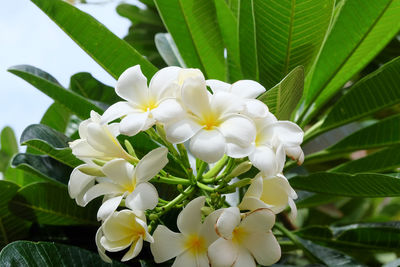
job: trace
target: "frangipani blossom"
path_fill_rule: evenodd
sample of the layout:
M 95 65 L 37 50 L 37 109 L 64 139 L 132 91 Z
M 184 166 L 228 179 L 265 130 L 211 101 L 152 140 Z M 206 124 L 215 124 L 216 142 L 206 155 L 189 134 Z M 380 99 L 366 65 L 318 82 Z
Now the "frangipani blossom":
M 175 120 L 165 124 L 166 137 L 172 143 L 182 143 L 190 139 L 190 149 L 193 155 L 198 158 L 209 163 L 217 162 L 225 153 L 229 156 L 236 158 L 247 156 L 250 153 L 249 148 L 255 139 L 255 128 L 254 124 L 250 119 L 238 113 L 244 109 L 242 101 L 232 94 L 225 92 L 219 92 L 212 95 L 207 91 L 205 81 L 203 76 L 195 75 L 186 78 L 183 84 L 181 97 L 182 103 L 185 113 L 175 119 Z
M 72 149 L 72 153 L 78 158 L 86 162 L 89 162 L 93 159 L 108 161 L 115 158 L 122 158 L 131 161 L 133 157 L 127 153 L 122 147 L 116 138 L 119 134 L 119 127 L 117 123 L 107 125 L 100 122 L 101 118 L 99 114 L 94 111 L 91 111 L 90 118 L 82 122 L 79 126 L 79 134 L 81 138 L 69 143 L 70 148 Z
M 70 183 L 71 186 L 82 186 L 79 188 L 70 188 L 70 192 L 80 192 L 79 197 L 85 189 L 83 196 L 83 205 L 100 196 L 105 194 L 105 199 L 98 212 L 98 219 L 103 219 L 116 210 L 123 198 L 125 198 L 125 205 L 134 211 L 143 211 L 147 209 L 152 209 L 158 204 L 158 194 L 156 188 L 148 182 L 152 178 L 168 163 L 167 155 L 168 151 L 164 146 L 151 151 L 140 160 L 136 167 L 122 159 L 115 159 L 108 162 L 101 169 L 106 177 L 100 177 L 96 179 L 98 183 L 94 186 L 94 182 L 89 182 L 84 185 L 77 183 Z
M 150 82 L 149 86 L 147 86 L 147 78 L 142 74 L 139 64 L 124 71 L 119 78 L 116 87 L 116 94 L 127 101 L 118 102 L 109 107 L 104 113 L 102 117 L 102 123 L 108 123 L 118 118 L 122 118 L 119 128 L 121 133 L 130 136 L 136 135 L 138 132 L 146 130 L 153 126 L 159 118 L 162 119 L 167 114 L 172 117 L 181 112 L 181 107 L 175 99 L 173 98 L 178 85 L 177 81 L 179 71 L 182 69 L 178 67 L 171 67 L 163 68 L 154 75 Z
M 241 220 L 241 215 L 238 207 L 231 207 L 223 210 L 216 223 L 215 228 L 220 238 L 215 241 L 208 249 L 208 255 L 210 260 L 211 266 L 226 267 L 240 267 L 244 266 L 249 267 L 256 266 L 256 262 L 261 265 L 269 265 L 273 264 L 279 260 L 281 255 L 280 245 L 272 233 L 271 230 L 275 222 L 275 216 L 269 209 L 259 209 L 249 213 Z
M 143 244 L 143 240 L 151 243 L 154 241 L 147 228 L 146 219 L 144 213 L 139 214 L 130 210 L 124 210 L 112 213 L 103 223 L 96 236 L 96 242 L 100 256 L 106 261 L 110 262 L 110 259 L 105 255 L 105 251 L 114 252 L 120 251 L 130 247 L 121 260 L 122 261 L 127 261 L 137 256 L 141 251 Z
M 220 212 L 219 210 L 212 213 L 201 223 L 201 209 L 204 205 L 206 197 L 202 196 L 191 201 L 180 213 L 177 220 L 177 225 L 181 233 L 176 233 L 171 231 L 166 227 L 162 225 L 159 225 L 153 234 L 154 242 L 150 246 L 155 262 L 160 263 L 176 257 L 173 267 L 186 267 L 190 266 L 201 267 L 209 267 L 209 261 L 207 255 L 207 249 L 211 243 L 215 241 L 218 237 L 214 230 L 214 224 Z

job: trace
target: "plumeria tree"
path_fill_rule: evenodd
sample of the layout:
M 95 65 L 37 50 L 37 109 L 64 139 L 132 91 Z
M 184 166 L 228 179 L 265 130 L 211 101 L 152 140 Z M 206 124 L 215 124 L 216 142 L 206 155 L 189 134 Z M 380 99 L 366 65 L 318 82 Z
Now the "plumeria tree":
M 400 100 L 400 43 L 396 35 L 400 29 L 400 0 L 365 1 L 357 0 L 312 0 L 302 1 L 254 0 L 250 1 L 200 0 L 143 1 L 141 8 L 123 3 L 116 10 L 133 22 L 126 40 L 121 40 L 93 18 L 63 0 L 31 0 L 116 80 L 115 88 L 102 84 L 86 72 L 72 75 L 69 88 L 64 88 L 48 73 L 29 65 L 13 66 L 9 70 L 55 100 L 39 123 L 28 126 L 21 136 L 21 144 L 27 146 L 27 153 L 17 153 L 12 131 L 7 128 L 1 134 L 4 179 L 0 181 L 1 265 L 64 266 L 198 266 L 291 266 L 295 265 L 360 266 L 374 265 L 397 266 L 400 243 L 399 207 L 400 186 L 399 173 L 400 118 L 397 113 Z

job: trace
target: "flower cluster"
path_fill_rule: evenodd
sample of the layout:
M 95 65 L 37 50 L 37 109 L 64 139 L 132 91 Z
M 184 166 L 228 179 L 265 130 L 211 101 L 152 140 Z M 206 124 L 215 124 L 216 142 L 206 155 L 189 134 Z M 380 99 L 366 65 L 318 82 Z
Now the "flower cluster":
M 81 206 L 103 195 L 103 201 L 96 216 L 102 223 L 95 238 L 98 250 L 103 259 L 109 261 L 106 251 L 113 252 L 128 249 L 121 261 L 127 261 L 138 255 L 145 241 L 151 243 L 150 247 L 156 262 L 163 262 L 176 257 L 174 266 L 256 266 L 256 262 L 263 265 L 273 264 L 280 259 L 280 246 L 271 231 L 275 221 L 275 214 L 281 212 L 289 205 L 295 215 L 296 208 L 293 200 L 298 197 L 283 174 L 283 169 L 287 156 L 301 164 L 304 158 L 300 145 L 303 139 L 303 131 L 294 123 L 287 121 L 279 121 L 257 97 L 266 91 L 264 87 L 255 81 L 243 80 L 230 84 L 216 80 L 206 80 L 200 70 L 168 67 L 157 72 L 148 84 L 138 65 L 126 70 L 119 78 L 116 87 L 116 93 L 124 100 L 111 105 L 102 116 L 92 111 L 90 118 L 82 122 L 79 127 L 80 138 L 70 143 L 73 154 L 84 162 L 72 172 L 69 183 L 69 194 Z M 158 146 L 139 159 L 134 149 L 138 144 L 128 142 L 129 137 L 145 132 Z M 161 199 L 156 188 L 151 182 L 177 184 L 180 194 L 170 201 Z M 177 226 L 181 233 L 173 233 L 158 219 L 174 208 L 179 208 L 186 205 L 177 218 Z M 248 189 L 237 207 L 226 207 L 223 194 L 235 192 L 237 188 L 249 185 Z M 171 159 L 184 170 L 186 177 L 175 177 L 163 169 Z M 260 171 L 253 179 L 231 180 L 248 171 L 252 165 Z M 196 159 L 196 167 L 191 164 L 185 146 Z M 118 139 L 120 135 L 125 137 L 125 149 Z

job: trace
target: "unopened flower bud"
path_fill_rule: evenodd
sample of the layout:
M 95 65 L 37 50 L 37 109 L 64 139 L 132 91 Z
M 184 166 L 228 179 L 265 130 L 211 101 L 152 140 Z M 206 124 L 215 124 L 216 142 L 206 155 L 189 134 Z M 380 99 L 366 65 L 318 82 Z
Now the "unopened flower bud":
M 152 221 L 158 220 L 158 218 L 159 218 L 157 214 L 155 214 L 153 213 L 149 215 L 149 220 Z
M 244 161 L 234 168 L 232 172 L 227 176 L 231 178 L 237 177 L 244 173 L 245 173 L 251 169 L 252 165 L 250 161 Z
M 85 165 L 79 168 L 80 173 L 81 172 L 88 175 L 92 176 L 101 177 L 105 177 L 104 173 L 102 172 L 100 168 L 93 167 Z

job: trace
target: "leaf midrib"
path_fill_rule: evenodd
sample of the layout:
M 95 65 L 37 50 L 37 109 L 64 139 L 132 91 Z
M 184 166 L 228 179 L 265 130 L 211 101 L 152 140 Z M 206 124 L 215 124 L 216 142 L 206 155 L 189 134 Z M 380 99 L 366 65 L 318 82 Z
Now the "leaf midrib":
M 288 72 L 290 57 L 291 53 L 292 37 L 293 32 L 294 16 L 295 10 L 296 0 L 291 0 L 291 12 L 288 36 L 287 47 L 285 61 L 283 73 L 285 74 Z

